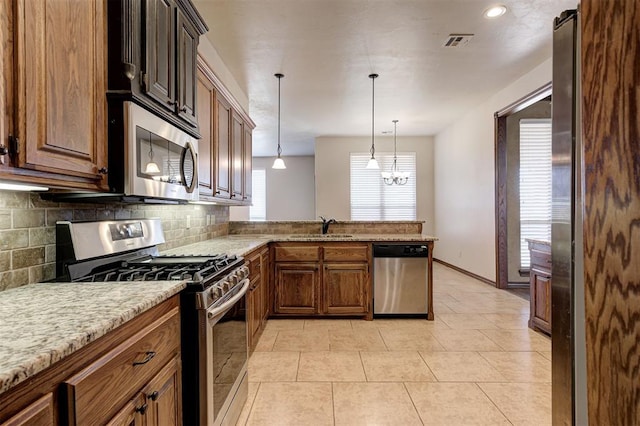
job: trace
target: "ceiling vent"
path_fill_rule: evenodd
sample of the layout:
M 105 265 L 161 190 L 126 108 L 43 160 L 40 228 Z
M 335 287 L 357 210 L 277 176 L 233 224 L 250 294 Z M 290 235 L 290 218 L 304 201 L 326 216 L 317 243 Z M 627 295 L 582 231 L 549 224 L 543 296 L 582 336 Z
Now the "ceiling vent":
M 471 39 L 473 38 L 474 34 L 450 34 L 443 44 L 443 47 L 448 48 L 458 48 L 463 47 L 468 44 Z

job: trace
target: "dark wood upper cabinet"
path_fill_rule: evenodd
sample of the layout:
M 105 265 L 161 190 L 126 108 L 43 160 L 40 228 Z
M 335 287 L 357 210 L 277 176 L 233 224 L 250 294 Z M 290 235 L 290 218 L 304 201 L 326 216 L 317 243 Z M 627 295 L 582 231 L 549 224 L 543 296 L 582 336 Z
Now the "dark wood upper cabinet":
M 243 158 L 244 162 L 243 166 L 244 174 L 244 178 L 243 201 L 247 204 L 251 204 L 252 198 L 252 129 L 245 124 L 244 130 L 243 149 Z
M 142 70 L 143 90 L 146 95 L 157 101 L 159 105 L 171 111 L 175 111 L 176 95 L 175 89 L 176 81 L 176 62 L 175 53 L 176 27 L 173 21 L 176 8 L 175 3 L 171 0 L 146 0 L 145 5 L 143 37 L 144 43 L 144 61 Z
M 177 38 L 178 42 L 177 53 L 177 71 L 178 93 L 177 102 L 176 106 L 179 117 L 196 127 L 198 124 L 196 117 L 196 91 L 197 49 L 199 35 L 193 25 L 180 10 L 177 10 Z
M 238 200 L 242 200 L 243 194 L 243 181 L 244 177 L 243 172 L 243 150 L 244 128 L 244 123 L 241 117 L 236 114 L 232 114 L 232 192 L 231 197 Z
M 119 102 L 126 100 L 133 100 L 195 137 L 200 138 L 196 115 L 197 99 L 197 49 L 200 35 L 209 30 L 190 0 L 109 0 L 108 5 L 109 49 L 109 65 L 108 96 L 110 101 Z

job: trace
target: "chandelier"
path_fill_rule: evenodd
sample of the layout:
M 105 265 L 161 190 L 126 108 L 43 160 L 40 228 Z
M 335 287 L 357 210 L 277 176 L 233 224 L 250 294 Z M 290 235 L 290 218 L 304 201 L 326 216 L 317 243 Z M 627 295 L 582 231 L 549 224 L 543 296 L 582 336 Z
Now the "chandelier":
M 394 154 L 393 161 L 390 172 L 383 172 L 381 173 L 384 183 L 388 185 L 405 185 L 408 181 L 410 173 L 408 172 L 402 172 L 397 170 L 397 156 L 396 152 L 397 140 L 397 124 L 398 120 L 393 120 L 394 126 Z

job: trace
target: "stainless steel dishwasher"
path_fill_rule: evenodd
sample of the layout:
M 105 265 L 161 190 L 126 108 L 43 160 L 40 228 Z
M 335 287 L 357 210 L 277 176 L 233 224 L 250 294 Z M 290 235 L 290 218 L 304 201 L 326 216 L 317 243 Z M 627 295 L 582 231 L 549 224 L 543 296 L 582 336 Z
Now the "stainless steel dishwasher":
M 427 294 L 428 284 L 428 245 L 414 244 L 373 244 L 374 269 L 374 315 L 395 315 L 428 316 L 428 298 Z

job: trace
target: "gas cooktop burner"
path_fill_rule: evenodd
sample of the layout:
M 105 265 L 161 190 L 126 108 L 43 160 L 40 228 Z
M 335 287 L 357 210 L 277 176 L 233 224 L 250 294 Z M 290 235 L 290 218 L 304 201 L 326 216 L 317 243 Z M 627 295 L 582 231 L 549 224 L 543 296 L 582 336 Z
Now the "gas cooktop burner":
M 190 256 L 142 256 L 123 261 L 116 266 L 108 265 L 100 270 L 79 278 L 73 281 L 84 282 L 129 281 L 156 281 L 179 280 L 188 280 L 190 285 L 197 285 L 204 286 L 204 282 L 209 282 L 231 271 L 242 264 L 243 260 L 235 256 L 218 255 L 210 256 Z

